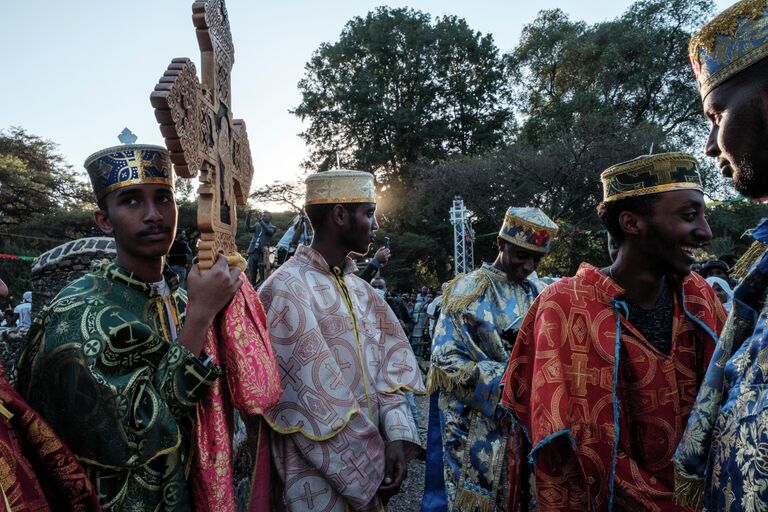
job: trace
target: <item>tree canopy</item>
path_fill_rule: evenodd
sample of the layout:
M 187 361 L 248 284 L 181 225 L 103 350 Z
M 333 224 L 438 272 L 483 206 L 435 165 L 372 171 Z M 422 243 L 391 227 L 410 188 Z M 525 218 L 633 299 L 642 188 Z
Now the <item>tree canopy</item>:
M 484 35 L 470 29 L 465 20 L 452 16 L 438 17 L 433 23 L 430 15 L 410 9 L 380 7 L 366 16 L 354 18 L 347 23 L 336 43 L 321 45 L 306 65 L 304 78 L 298 83 L 303 101 L 293 112 L 310 125 L 301 135 L 310 148 L 309 160 L 304 164 L 311 169 L 326 170 L 336 165 L 338 156 L 342 166 L 375 172 L 384 180 L 404 180 L 407 166 L 421 161 L 436 162 L 453 155 L 477 154 L 498 147 L 506 138 L 511 117 L 508 102 L 508 87 L 503 60 L 490 35 Z

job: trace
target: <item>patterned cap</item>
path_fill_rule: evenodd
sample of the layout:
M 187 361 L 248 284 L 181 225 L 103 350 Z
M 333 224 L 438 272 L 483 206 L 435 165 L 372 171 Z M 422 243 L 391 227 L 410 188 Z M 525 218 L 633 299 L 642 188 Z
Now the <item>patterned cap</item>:
M 693 156 L 683 153 L 662 153 L 654 155 L 645 155 L 610 167 L 601 174 L 605 202 L 618 200 L 630 197 L 683 189 L 693 189 L 703 191 L 697 161 Z
M 306 196 L 305 205 L 322 204 L 367 203 L 376 203 L 374 177 L 371 173 L 351 170 L 335 170 L 312 174 L 306 178 Z
M 128 144 L 109 148 L 96 152 L 87 158 L 84 165 L 89 175 L 95 195 L 99 200 L 111 192 L 123 187 L 141 184 L 163 184 L 174 187 L 171 163 L 168 151 L 164 147 L 149 145 Z
M 689 54 L 694 73 L 697 79 L 702 100 L 717 86 L 748 67 L 768 56 L 768 0 L 742 0 L 722 12 L 702 28 L 692 39 L 689 45 Z
M 519 208 L 510 207 L 507 211 L 498 237 L 512 244 L 531 251 L 544 254 L 549 252 L 552 241 L 558 233 L 558 226 L 538 208 L 531 208 L 527 207 Z

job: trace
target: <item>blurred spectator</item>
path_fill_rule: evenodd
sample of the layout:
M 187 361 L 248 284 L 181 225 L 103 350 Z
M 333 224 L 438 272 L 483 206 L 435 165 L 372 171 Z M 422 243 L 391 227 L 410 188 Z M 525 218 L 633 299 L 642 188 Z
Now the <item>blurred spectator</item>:
M 718 277 L 708 277 L 706 280 L 714 290 L 718 298 L 728 312 L 730 312 L 733 298 L 733 291 L 729 283 L 725 279 Z
M 386 300 L 387 303 L 395 314 L 405 331 L 407 326 L 411 323 L 411 317 L 405 305 L 400 297 L 387 292 L 386 281 L 380 277 L 376 277 L 371 281 L 371 285 L 377 294 Z
M 710 260 L 705 263 L 702 268 L 701 274 L 704 278 L 713 277 L 717 277 L 723 279 L 727 281 L 729 278 L 728 274 L 730 270 L 727 264 L 720 260 Z
M 296 248 L 300 245 L 310 245 L 312 240 L 313 231 L 308 219 L 302 212 L 293 219 L 291 224 L 279 241 L 277 245 L 277 264 L 281 265 L 295 254 Z
M 267 211 L 263 212 L 258 222 L 253 225 L 251 221 L 254 211 L 249 211 L 246 217 L 246 229 L 253 234 L 247 251 L 248 255 L 248 276 L 251 283 L 255 286 L 266 278 L 268 274 L 266 267 L 269 263 L 268 258 L 269 252 L 269 248 L 272 244 L 272 237 L 276 230 L 276 226 L 271 224 L 272 214 Z
M 167 263 L 170 267 L 179 277 L 179 282 L 180 286 L 186 289 L 186 281 L 188 266 L 192 263 L 193 257 L 193 253 L 188 240 L 186 231 L 182 230 L 178 235 L 176 239 L 170 248 L 166 260 Z
M 390 249 L 385 246 L 381 246 L 376 252 L 364 270 L 360 274 L 360 278 L 369 283 L 379 272 L 383 266 L 387 264 L 391 255 Z
M 30 328 L 32 321 L 32 291 L 26 291 L 23 295 L 23 302 L 16 306 L 13 311 L 15 319 L 15 325 L 24 328 Z

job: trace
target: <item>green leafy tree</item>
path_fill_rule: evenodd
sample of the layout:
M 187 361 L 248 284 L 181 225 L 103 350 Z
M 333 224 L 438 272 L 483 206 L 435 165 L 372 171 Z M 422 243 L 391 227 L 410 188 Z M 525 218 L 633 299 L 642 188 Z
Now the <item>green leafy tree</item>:
M 453 16 L 438 17 L 434 23 L 428 14 L 409 9 L 380 7 L 363 18 L 357 17 L 347 22 L 337 43 L 321 45 L 306 65 L 304 78 L 298 83 L 303 101 L 293 112 L 310 125 L 301 135 L 311 149 L 306 167 L 324 171 L 336 165 L 338 156 L 342 166 L 375 172 L 387 182 L 407 180 L 406 167 L 420 161 L 434 162 L 455 154 L 476 154 L 499 146 L 504 140 L 505 130 L 511 119 L 507 99 L 508 86 L 503 62 L 491 36 L 472 31 L 464 20 Z
M 0 228 L 5 230 L 34 218 L 48 215 L 58 208 L 71 209 L 80 206 L 89 200 L 88 191 L 83 181 L 79 180 L 73 170 L 56 151 L 55 143 L 30 134 L 20 127 L 13 127 L 8 130 L 0 130 Z

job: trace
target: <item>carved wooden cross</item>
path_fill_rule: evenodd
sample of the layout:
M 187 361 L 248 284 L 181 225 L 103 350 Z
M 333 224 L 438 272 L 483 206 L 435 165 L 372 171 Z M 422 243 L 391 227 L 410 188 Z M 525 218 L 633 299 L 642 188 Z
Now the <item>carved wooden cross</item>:
M 220 251 L 229 256 L 237 252 L 235 238 L 237 229 L 236 204 L 246 204 L 253 173 L 253 166 L 244 120 L 233 119 L 231 111 L 231 71 L 234 61 L 234 49 L 224 0 L 198 0 L 193 3 L 193 20 L 201 53 L 201 83 L 197 77 L 196 69 L 192 60 L 185 58 L 174 58 L 150 97 L 152 105 L 177 175 L 186 178 L 194 178 L 200 172 L 198 194 L 198 226 L 201 236 L 198 248 L 199 265 L 204 269 L 212 265 Z

